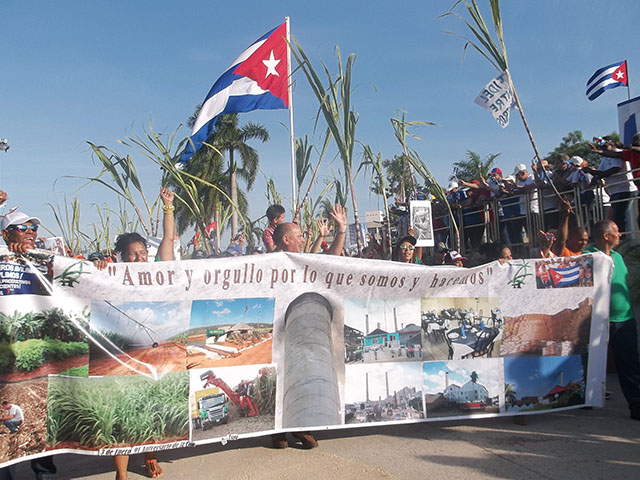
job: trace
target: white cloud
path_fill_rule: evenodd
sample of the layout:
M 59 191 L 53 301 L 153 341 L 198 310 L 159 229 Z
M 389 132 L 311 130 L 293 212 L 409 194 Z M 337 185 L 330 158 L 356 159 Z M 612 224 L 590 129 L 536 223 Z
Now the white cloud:
M 231 311 L 229 308 L 225 308 L 221 310 L 214 310 L 212 313 L 215 315 L 220 317 L 221 316 L 227 315 L 231 313 Z

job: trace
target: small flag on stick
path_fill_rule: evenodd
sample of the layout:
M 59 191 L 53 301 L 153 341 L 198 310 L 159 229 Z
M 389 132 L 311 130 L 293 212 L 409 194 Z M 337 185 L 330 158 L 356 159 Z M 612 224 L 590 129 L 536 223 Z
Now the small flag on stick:
M 587 82 L 587 87 L 586 94 L 589 100 L 592 101 L 599 97 L 606 90 L 621 86 L 628 86 L 627 67 L 627 60 L 598 69 Z

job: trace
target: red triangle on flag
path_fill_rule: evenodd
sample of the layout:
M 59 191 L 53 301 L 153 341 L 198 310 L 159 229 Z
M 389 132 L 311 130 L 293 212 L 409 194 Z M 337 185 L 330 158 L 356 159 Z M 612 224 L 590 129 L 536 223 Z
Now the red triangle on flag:
M 628 81 L 626 65 L 626 61 L 624 61 L 613 73 L 610 77 L 616 81 L 623 83 L 626 87 L 628 85 Z
M 288 108 L 288 79 L 286 29 L 286 23 L 283 23 L 271 34 L 257 50 L 234 70 L 235 74 L 242 75 L 254 80 L 261 89 L 269 91 L 275 96 L 283 100 L 283 101 Z
M 557 285 L 563 278 L 562 274 L 558 273 L 556 270 L 552 269 L 549 270 L 551 277 L 553 281 L 554 286 L 558 286 Z

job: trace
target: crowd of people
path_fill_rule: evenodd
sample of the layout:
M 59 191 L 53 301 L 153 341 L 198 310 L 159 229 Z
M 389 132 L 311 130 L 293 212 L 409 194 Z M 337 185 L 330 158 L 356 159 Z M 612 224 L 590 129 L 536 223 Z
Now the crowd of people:
M 528 166 L 524 163 L 518 164 L 510 175 L 504 176 L 501 168 L 493 168 L 487 178 L 480 176 L 470 181 L 459 179 L 451 181 L 446 190 L 448 202 L 459 228 L 464 230 L 464 239 L 458 247 L 462 250 L 477 250 L 484 239 L 499 241 L 524 255 L 528 255 L 527 248 L 538 245 L 538 230 L 548 231 L 561 228 L 563 212 L 568 204 L 576 211 L 577 224 L 572 225 L 573 230 L 579 227 L 590 229 L 598 220 L 611 218 L 618 226 L 621 232 L 628 232 L 631 226 L 627 208 L 636 195 L 640 181 L 640 134 L 635 134 L 630 146 L 600 138 L 598 144 L 591 144 L 593 152 L 603 157 L 597 168 L 590 166 L 582 157 L 562 155 L 553 163 L 544 160 Z M 451 224 L 449 210 L 436 202 L 434 224 L 436 240 L 451 244 Z
M 558 257 L 566 257 L 567 268 L 575 263 L 570 257 L 597 250 L 611 256 L 614 262 L 610 315 L 610 344 L 613 350 L 623 391 L 628 403 L 632 420 L 640 420 L 640 361 L 638 357 L 636 322 L 633 316 L 627 279 L 628 273 L 622 257 L 614 250 L 626 225 L 627 204 L 637 191 L 628 163 L 635 169 L 640 167 L 640 134 L 633 137 L 632 146 L 623 148 L 606 142 L 593 149 L 604 158 L 598 169 L 591 168 L 579 157 L 562 159 L 553 165 L 517 165 L 512 175 L 504 177 L 500 168 L 493 168 L 487 180 L 481 177 L 472 181 L 451 181 L 448 190 L 448 201 L 460 221 L 463 243 L 457 248 L 477 250 L 481 262 L 498 261 L 502 263 L 512 260 L 516 248 L 522 258 L 540 258 L 551 262 Z M 314 239 L 313 228 L 306 228 L 304 234 L 296 218 L 287 223 L 285 209 L 280 205 L 271 205 L 266 212 L 268 224 L 263 233 L 263 245 L 247 252 L 245 234 L 236 235 L 222 255 L 227 256 L 281 251 L 295 253 L 322 253 L 332 255 L 346 255 L 345 242 L 348 226 L 347 216 L 343 206 L 335 205 L 330 212 L 331 219 L 319 218 Z M 411 226 L 399 235 L 391 256 L 394 261 L 413 264 L 467 266 L 468 258 L 452 248 L 446 216 L 435 217 L 436 247 L 428 250 L 418 246 Z M 1 225 L 2 235 L 9 251 L 22 255 L 35 247 L 40 219 L 23 213 L 12 211 L 3 217 Z M 119 235 L 111 255 L 95 254 L 87 258 L 103 270 L 109 262 L 147 262 L 149 255 L 147 239 L 135 232 Z M 177 237 L 174 219 L 173 193 L 165 188 L 160 188 L 163 214 L 163 236 L 155 257 L 156 261 L 174 261 L 174 241 Z M 10 432 L 18 431 L 24 419 L 21 408 L 5 399 L 2 406 L 7 411 L 1 420 Z M 370 234 L 368 244 L 359 256 L 366 258 L 388 258 L 390 246 L 382 239 Z M 606 195 L 610 204 L 609 218 L 594 222 L 597 216 L 588 214 L 596 195 Z M 55 467 L 51 457 L 42 457 L 31 463 L 38 478 L 55 478 Z M 157 478 L 163 474 L 153 453 L 144 454 L 148 477 Z M 115 456 L 116 480 L 126 480 L 129 456 Z M 293 433 L 293 441 L 301 443 L 304 448 L 314 448 L 318 443 L 310 432 Z M 562 192 L 568 185 L 575 187 L 572 198 L 547 194 L 553 185 Z M 274 448 L 285 448 L 289 444 L 284 433 L 271 436 Z M 591 265 L 582 264 L 580 282 L 586 283 L 592 275 Z M 0 479 L 12 478 L 12 467 L 0 469 Z M 195 247 L 190 258 L 208 257 L 203 250 Z M 498 236 L 492 239 L 486 226 L 496 224 Z M 541 282 L 550 282 L 541 271 L 548 271 L 546 264 L 539 266 Z M 593 242 L 587 247 L 589 236 L 584 218 L 593 220 L 588 224 Z M 7 195 L 0 191 L 0 204 L 7 200 Z M 523 249 L 525 234 L 528 239 L 528 251 Z M 604 188 L 592 189 L 605 179 Z M 539 220 L 532 222 L 528 213 L 534 214 Z M 444 210 L 435 205 L 434 212 Z

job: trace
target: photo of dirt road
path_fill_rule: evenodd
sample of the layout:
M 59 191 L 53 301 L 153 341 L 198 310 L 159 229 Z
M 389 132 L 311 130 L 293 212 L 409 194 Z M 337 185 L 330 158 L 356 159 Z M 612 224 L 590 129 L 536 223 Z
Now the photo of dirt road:
M 187 368 L 186 355 L 186 342 L 190 308 L 190 302 L 127 302 L 93 301 L 91 308 L 90 323 L 92 336 L 98 343 L 91 342 L 90 347 L 89 376 L 115 375 L 160 374 L 175 371 L 182 371 Z
M 266 364 L 271 362 L 274 306 L 274 299 L 266 298 L 254 298 L 250 299 L 216 300 L 197 300 L 192 302 L 190 324 L 187 341 L 188 368 L 205 368 L 227 366 Z
M 24 420 L 18 432 L 14 434 L 10 433 L 6 426 L 0 423 L 0 463 L 27 455 L 38 453 L 45 449 L 46 431 L 47 395 L 48 379 L 45 377 L 36 379 L 12 383 L 0 383 L 0 398 L 18 406 L 23 410 Z

